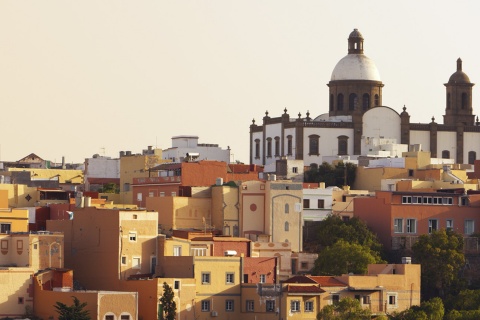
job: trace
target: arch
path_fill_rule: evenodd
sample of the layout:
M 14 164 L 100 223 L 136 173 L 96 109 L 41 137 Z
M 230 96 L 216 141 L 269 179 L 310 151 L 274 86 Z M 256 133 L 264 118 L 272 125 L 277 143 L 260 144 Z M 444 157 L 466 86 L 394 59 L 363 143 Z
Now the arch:
M 364 93 L 363 95 L 362 102 L 362 109 L 365 111 L 369 109 L 370 107 L 370 95 L 368 93 Z
M 349 110 L 351 111 L 355 110 L 355 109 L 357 105 L 357 95 L 355 93 L 351 93 L 349 96 Z
M 311 135 L 307 138 L 309 138 L 309 155 L 319 155 L 319 140 L 320 136 L 318 135 Z
M 474 151 L 469 151 L 468 154 L 468 163 L 473 165 L 476 159 L 476 152 Z
M 450 159 L 450 151 L 448 150 L 443 150 L 442 153 L 442 159 Z
M 287 155 L 292 155 L 293 153 L 292 154 L 293 144 L 292 135 L 288 135 L 287 138 Z
M 289 222 L 287 222 L 289 221 L 285 222 L 284 227 L 285 231 L 289 231 Z
M 377 94 L 375 94 L 374 99 L 374 104 L 375 106 L 379 106 L 379 95 Z
M 348 136 L 347 136 L 341 135 L 343 136 L 338 136 L 338 155 L 348 155 Z
M 280 137 L 277 136 L 274 138 L 275 142 L 275 156 L 279 156 L 280 154 Z
M 338 94 L 337 99 L 337 111 L 342 111 L 343 109 L 343 94 L 339 93 L 341 94 Z

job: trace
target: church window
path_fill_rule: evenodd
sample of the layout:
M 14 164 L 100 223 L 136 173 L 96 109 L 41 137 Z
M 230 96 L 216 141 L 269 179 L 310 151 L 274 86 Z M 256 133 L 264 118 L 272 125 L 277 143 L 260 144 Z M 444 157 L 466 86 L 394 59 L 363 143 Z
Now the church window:
M 337 109 L 338 111 L 342 111 L 343 109 L 343 94 L 338 94 L 337 99 Z
M 355 110 L 355 108 L 357 104 L 357 95 L 354 93 L 353 93 L 349 95 L 349 110 L 351 111 Z
M 450 109 L 451 107 L 451 98 L 450 93 L 447 93 L 447 102 L 446 100 L 447 104 L 447 109 Z
M 289 222 L 285 222 L 285 223 L 284 227 L 285 231 L 289 231 Z
M 339 136 L 338 139 L 338 155 L 347 155 L 348 153 L 348 137 L 346 136 Z
M 377 93 L 374 97 L 374 102 L 375 106 L 379 106 L 379 96 Z
M 319 140 L 320 136 L 316 135 L 310 135 L 309 138 L 309 155 L 319 155 Z
M 450 159 L 450 151 L 446 150 L 443 150 L 442 153 L 442 159 Z
M 267 157 L 272 157 L 272 138 L 267 138 Z
M 364 93 L 363 95 L 362 106 L 363 110 L 365 111 L 369 109 L 370 105 L 370 95 L 368 93 Z
M 462 93 L 461 100 L 462 100 L 461 107 L 463 109 L 467 109 L 469 107 L 468 104 L 468 94 L 466 93 Z
M 470 164 L 474 164 L 474 163 L 476 159 L 476 152 L 474 151 L 470 151 L 468 154 L 468 163 Z
M 329 105 L 330 111 L 333 111 L 334 109 L 334 95 L 332 94 L 330 94 L 330 98 Z
M 292 137 L 293 136 L 289 135 L 287 137 L 287 155 L 292 155 L 292 148 L 293 150 L 292 146 L 293 140 L 292 142 Z
M 279 156 L 280 154 L 280 139 L 278 136 L 274 138 L 275 140 L 275 156 Z
M 255 139 L 255 158 L 258 159 L 260 158 L 260 141 L 259 139 Z

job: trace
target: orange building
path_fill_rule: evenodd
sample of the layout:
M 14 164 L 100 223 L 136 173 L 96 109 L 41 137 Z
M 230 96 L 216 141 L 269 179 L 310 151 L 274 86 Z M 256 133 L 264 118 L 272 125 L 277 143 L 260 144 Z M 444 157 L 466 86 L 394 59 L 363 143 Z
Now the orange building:
M 355 207 L 354 215 L 365 221 L 370 229 L 376 234 L 387 250 L 394 249 L 410 249 L 419 236 L 433 231 L 442 229 L 453 230 L 467 237 L 480 229 L 480 218 L 478 214 L 480 204 L 480 195 L 473 191 L 466 192 L 462 189 L 446 189 L 428 192 L 424 191 L 400 191 L 396 192 L 384 191 L 377 191 L 375 197 L 354 198 Z

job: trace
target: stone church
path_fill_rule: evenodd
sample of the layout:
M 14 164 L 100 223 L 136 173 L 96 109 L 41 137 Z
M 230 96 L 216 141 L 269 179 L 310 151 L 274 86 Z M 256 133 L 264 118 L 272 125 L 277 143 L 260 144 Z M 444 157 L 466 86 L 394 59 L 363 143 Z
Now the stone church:
M 472 103 L 472 89 L 474 85 L 463 71 L 461 58 L 457 60 L 457 68 L 446 84 L 446 102 L 443 124 L 438 124 L 433 117 L 430 123 L 410 123 L 410 117 L 405 107 L 401 113 L 382 105 L 382 94 L 383 84 L 374 62 L 364 54 L 364 39 L 358 29 L 350 33 L 348 40 L 348 54 L 339 61 L 333 70 L 329 84 L 329 112 L 312 118 L 308 111 L 305 118 L 299 112 L 298 117 L 290 117 L 286 108 L 283 114 L 277 117 L 272 117 L 266 112 L 262 123 L 253 122 L 250 126 L 250 164 L 269 165 L 282 158 L 303 160 L 305 165 L 319 164 L 333 157 L 354 160 L 361 156 L 368 156 L 374 150 L 389 151 L 388 156 L 401 157 L 401 148 L 394 148 L 395 145 L 407 148 L 411 145 L 421 146 L 421 150 L 430 151 L 432 158 L 451 159 L 458 164 L 473 163 L 480 151 L 480 124 L 473 114 Z

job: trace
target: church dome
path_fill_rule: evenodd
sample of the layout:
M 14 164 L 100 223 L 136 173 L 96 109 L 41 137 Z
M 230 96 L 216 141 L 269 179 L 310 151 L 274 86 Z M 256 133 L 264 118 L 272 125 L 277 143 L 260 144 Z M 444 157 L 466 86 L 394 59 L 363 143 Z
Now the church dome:
M 350 34 L 348 40 L 348 55 L 343 58 L 338 62 L 333 71 L 331 77 L 331 81 L 342 80 L 362 80 L 381 81 L 379 73 L 374 62 L 363 53 L 363 43 L 364 39 L 362 34 L 355 28 Z
M 364 80 L 381 81 L 380 75 L 376 66 L 374 62 L 369 58 L 363 54 L 349 54 L 338 62 L 333 71 L 331 77 L 331 81 L 342 80 Z
M 457 60 L 457 71 L 451 75 L 448 82 L 449 84 L 470 83 L 470 79 L 469 78 L 462 70 L 462 61 L 459 57 Z

